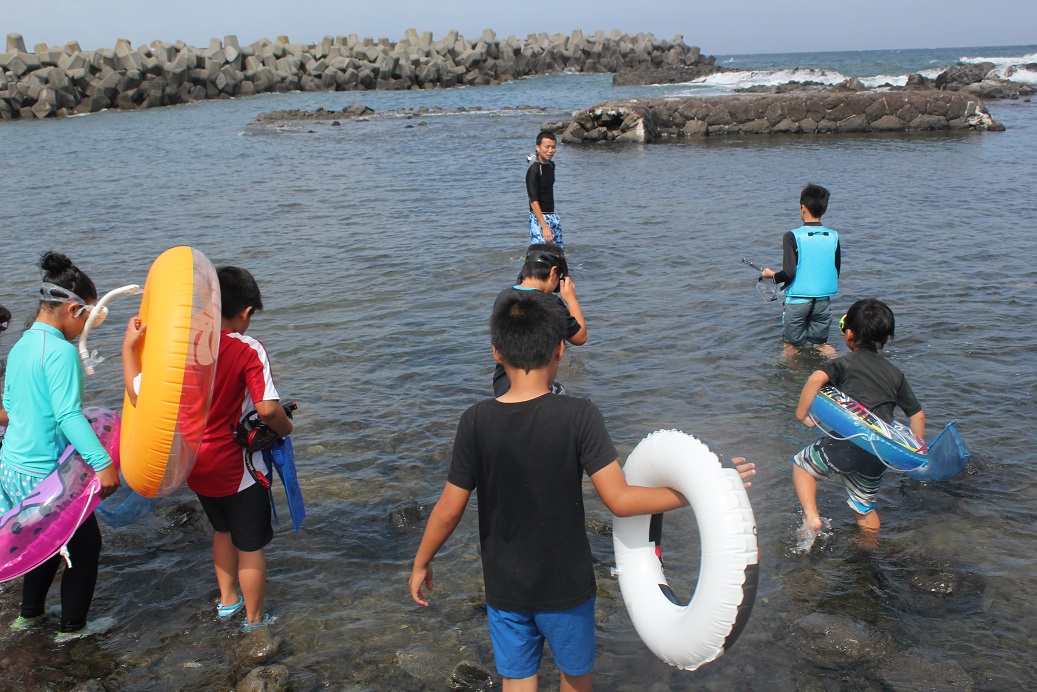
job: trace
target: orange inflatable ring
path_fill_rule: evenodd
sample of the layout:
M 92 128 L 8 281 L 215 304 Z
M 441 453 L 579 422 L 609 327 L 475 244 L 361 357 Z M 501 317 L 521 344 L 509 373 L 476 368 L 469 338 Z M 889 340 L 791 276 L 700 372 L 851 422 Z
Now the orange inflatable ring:
M 203 436 L 210 407 L 220 334 L 221 316 L 220 290 L 215 268 L 201 252 L 190 247 L 181 246 L 167 250 L 156 259 L 148 273 L 139 314 L 146 330 L 137 344 L 142 369 L 136 405 L 131 404 L 127 394 L 124 403 L 120 444 L 123 476 L 130 487 L 145 498 L 170 494 L 185 481 L 191 470 Z

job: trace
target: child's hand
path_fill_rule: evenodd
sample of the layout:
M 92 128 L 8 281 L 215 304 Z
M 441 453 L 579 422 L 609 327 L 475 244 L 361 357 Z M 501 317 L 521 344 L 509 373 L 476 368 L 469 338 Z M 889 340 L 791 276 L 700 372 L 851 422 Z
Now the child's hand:
M 803 418 L 799 420 L 804 426 L 808 428 L 812 428 L 816 427 L 815 421 L 813 420 L 812 416 L 808 415 Z
M 103 470 L 96 473 L 101 483 L 101 489 L 99 493 L 101 499 L 105 499 L 118 490 L 121 484 L 118 471 L 113 463 Z
M 751 487 L 751 483 L 747 480 L 756 474 L 754 463 L 747 463 L 743 457 L 736 457 L 732 459 L 732 461 L 742 480 L 745 488 Z
M 775 272 L 768 268 L 764 268 L 761 272 L 761 276 L 764 278 L 768 278 L 773 279 Z
M 420 568 L 415 565 L 412 571 L 409 581 L 409 585 L 412 598 L 416 603 L 427 608 L 429 604 L 428 597 L 421 591 L 422 584 L 431 592 L 433 585 L 433 572 L 431 564 L 424 568 Z
M 576 292 L 575 285 L 571 277 L 567 277 L 560 279 L 559 285 L 559 292 L 561 296 L 568 303 L 576 299 Z
M 128 350 L 132 350 L 143 334 L 146 328 L 139 316 L 134 316 L 129 320 L 124 337 L 123 346 L 124 351 Z

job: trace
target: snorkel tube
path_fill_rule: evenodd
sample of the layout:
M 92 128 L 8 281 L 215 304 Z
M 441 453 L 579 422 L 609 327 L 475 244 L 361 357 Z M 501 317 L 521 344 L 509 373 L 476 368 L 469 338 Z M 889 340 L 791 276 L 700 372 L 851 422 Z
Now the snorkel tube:
M 82 365 L 85 375 L 94 375 L 94 367 L 104 360 L 104 356 L 99 356 L 96 350 L 90 352 L 87 347 L 87 338 L 93 326 L 103 320 L 107 315 L 107 304 L 116 297 L 123 295 L 138 295 L 143 293 L 143 289 L 138 285 L 133 284 L 111 290 L 100 299 L 91 311 L 79 339 L 78 348 L 82 362 Z

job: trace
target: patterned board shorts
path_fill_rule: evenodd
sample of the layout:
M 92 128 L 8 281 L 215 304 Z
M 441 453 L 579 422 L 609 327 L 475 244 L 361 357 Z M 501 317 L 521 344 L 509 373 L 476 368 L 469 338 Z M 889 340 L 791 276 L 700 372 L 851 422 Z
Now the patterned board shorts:
M 836 440 L 826 437 L 818 440 L 805 448 L 794 457 L 794 463 L 818 480 L 839 476 L 843 483 L 848 496 L 847 504 L 858 514 L 867 514 L 875 509 L 878 493 L 886 467 L 876 457 L 849 441 Z
M 552 243 L 564 248 L 561 223 L 558 214 L 554 213 L 545 213 L 543 215 L 553 235 Z M 542 244 L 546 242 L 543 236 L 542 228 L 535 214 L 530 211 L 529 218 L 530 244 Z

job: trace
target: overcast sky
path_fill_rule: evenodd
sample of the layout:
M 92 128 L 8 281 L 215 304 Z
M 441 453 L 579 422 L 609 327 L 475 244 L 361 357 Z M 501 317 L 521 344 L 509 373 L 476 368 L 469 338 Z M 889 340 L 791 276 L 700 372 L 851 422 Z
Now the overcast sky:
M 161 0 L 0 0 L 0 34 L 21 33 L 29 50 L 38 42 L 57 46 L 76 39 L 85 50 L 112 46 L 117 38 L 126 38 L 136 45 L 157 39 L 206 46 L 211 38 L 234 34 L 242 44 L 286 34 L 296 43 L 318 42 L 324 35 L 386 36 L 395 42 L 409 27 L 432 32 L 437 39 L 452 27 L 472 38 L 486 28 L 494 29 L 502 39 L 511 34 L 524 38 L 529 32 L 611 31 L 614 27 L 629 33 L 649 31 L 664 39 L 681 33 L 688 44 L 700 46 L 705 54 L 721 54 L 1037 44 L 1037 0 L 1001 0 L 988 6 L 967 0 L 601 0 L 580 3 L 563 0 L 525 0 L 518 2 L 483 0 Z

